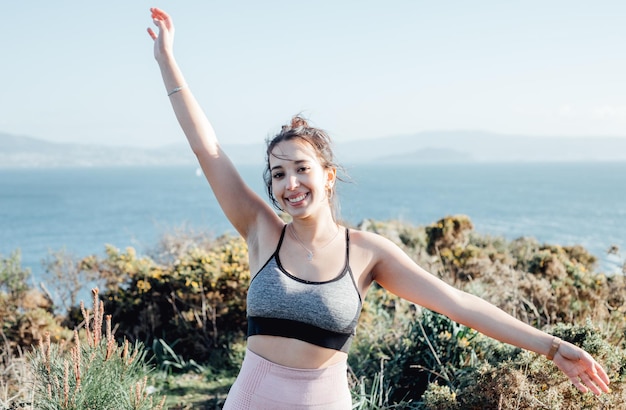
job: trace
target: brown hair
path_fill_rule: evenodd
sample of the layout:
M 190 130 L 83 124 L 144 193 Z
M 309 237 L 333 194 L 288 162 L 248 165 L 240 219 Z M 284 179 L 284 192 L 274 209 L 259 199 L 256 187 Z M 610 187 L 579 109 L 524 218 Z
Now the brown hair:
M 337 163 L 332 148 L 332 142 L 330 137 L 324 130 L 310 126 L 306 120 L 298 114 L 291 119 L 290 124 L 282 126 L 281 131 L 272 138 L 267 138 L 266 161 L 266 167 L 264 171 L 264 179 L 268 195 L 271 202 L 277 209 L 282 210 L 272 191 L 272 177 L 270 169 L 270 159 L 273 150 L 280 142 L 298 139 L 310 145 L 313 149 L 321 165 L 325 169 L 332 169 L 341 170 L 341 168 Z M 335 185 L 327 189 L 327 194 L 333 215 L 336 218 L 339 211 L 339 203 L 335 194 Z M 344 180 L 338 177 L 337 180 Z

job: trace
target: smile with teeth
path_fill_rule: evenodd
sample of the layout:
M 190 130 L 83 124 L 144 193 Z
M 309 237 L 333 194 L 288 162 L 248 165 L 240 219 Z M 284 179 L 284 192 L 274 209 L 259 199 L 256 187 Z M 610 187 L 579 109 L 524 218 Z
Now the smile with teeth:
M 304 193 L 301 194 L 297 196 L 287 198 L 288 202 L 292 203 L 296 203 L 301 201 L 305 199 L 306 198 L 308 194 Z

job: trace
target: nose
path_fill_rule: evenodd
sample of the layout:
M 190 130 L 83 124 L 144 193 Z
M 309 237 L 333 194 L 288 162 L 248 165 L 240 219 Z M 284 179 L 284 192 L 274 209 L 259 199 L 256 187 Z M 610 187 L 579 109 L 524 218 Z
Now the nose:
M 287 188 L 288 190 L 292 190 L 296 189 L 299 185 L 299 183 L 298 179 L 296 175 L 292 175 L 287 178 Z

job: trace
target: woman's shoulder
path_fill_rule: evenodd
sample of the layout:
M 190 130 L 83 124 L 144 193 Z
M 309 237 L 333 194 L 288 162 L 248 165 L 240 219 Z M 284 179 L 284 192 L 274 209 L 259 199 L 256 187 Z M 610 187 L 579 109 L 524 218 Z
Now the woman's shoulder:
M 356 247 L 376 253 L 380 252 L 385 253 L 397 248 L 397 245 L 387 238 L 377 233 L 353 228 L 349 228 L 350 236 L 350 245 Z

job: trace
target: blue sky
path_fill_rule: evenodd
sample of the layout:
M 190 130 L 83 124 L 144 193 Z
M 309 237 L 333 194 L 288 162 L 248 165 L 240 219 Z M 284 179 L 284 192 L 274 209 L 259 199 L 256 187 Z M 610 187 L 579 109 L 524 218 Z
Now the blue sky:
M 157 5 L 172 14 L 176 25 L 176 55 L 191 87 L 214 125 L 222 142 L 242 143 L 260 142 L 295 114 L 301 112 L 315 124 L 330 131 L 337 141 L 402 135 L 435 130 L 477 130 L 535 136 L 626 136 L 626 2 L 620 1 L 366 1 L 341 0 L 299 1 L 174 1 L 114 0 L 99 2 L 77 1 L 6 1 L 1 8 L 3 23 L 0 27 L 1 50 L 0 132 L 32 136 L 52 141 L 115 145 L 158 146 L 178 142 L 183 138 L 172 113 L 152 53 L 152 43 L 145 31 L 151 24 L 148 8 Z

